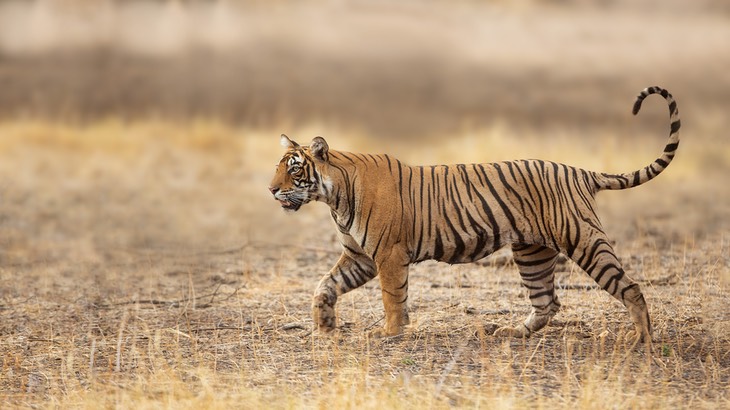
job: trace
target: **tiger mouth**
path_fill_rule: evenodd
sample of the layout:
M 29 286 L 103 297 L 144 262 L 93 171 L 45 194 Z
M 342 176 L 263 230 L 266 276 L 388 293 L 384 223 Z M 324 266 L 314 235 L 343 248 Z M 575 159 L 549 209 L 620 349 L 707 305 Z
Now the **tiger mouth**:
M 300 202 L 291 202 L 287 200 L 283 199 L 277 199 L 277 200 L 281 205 L 283 209 L 296 211 L 300 208 L 301 204 Z

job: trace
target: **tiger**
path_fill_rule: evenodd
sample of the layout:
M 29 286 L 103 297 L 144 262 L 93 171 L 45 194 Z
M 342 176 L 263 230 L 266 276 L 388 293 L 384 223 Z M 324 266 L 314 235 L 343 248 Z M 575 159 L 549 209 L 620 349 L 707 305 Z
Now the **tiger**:
M 527 338 L 544 327 L 562 306 L 555 291 L 555 268 L 560 253 L 572 260 L 602 288 L 626 307 L 635 327 L 627 331 L 635 342 L 651 343 L 652 329 L 648 307 L 639 285 L 626 274 L 596 214 L 595 195 L 602 190 L 618 190 L 640 186 L 658 175 L 672 162 L 679 145 L 680 118 L 676 102 L 667 90 L 656 86 L 643 89 L 636 98 L 632 112 L 637 115 L 644 99 L 653 94 L 660 94 L 668 103 L 670 120 L 669 138 L 661 155 L 650 164 L 636 171 L 618 174 L 600 173 L 545 160 L 535 159 L 473 164 L 410 166 L 389 155 L 375 155 L 332 150 L 321 136 L 315 137 L 308 146 L 302 146 L 282 133 L 280 142 L 286 150 L 278 165 L 268 190 L 286 211 L 296 211 L 309 202 L 320 201 L 329 206 L 343 252 L 334 266 L 319 282 L 312 298 L 312 316 L 316 330 L 326 334 L 336 328 L 336 301 L 342 295 L 379 276 L 385 316 L 383 326 L 370 331 L 373 337 L 399 336 L 410 322 L 407 307 L 410 265 L 427 259 L 457 264 L 477 261 L 508 245 L 533 308 L 522 325 L 498 327 L 494 336 Z

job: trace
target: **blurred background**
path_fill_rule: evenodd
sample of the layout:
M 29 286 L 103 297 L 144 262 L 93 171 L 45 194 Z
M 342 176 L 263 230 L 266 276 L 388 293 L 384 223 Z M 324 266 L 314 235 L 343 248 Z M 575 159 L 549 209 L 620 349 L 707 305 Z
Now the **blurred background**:
M 187 121 L 193 118 L 211 118 L 277 133 L 315 124 L 320 130 L 357 131 L 369 137 L 401 137 L 444 136 L 505 123 L 512 129 L 539 130 L 605 126 L 617 132 L 634 120 L 626 115 L 636 92 L 654 83 L 670 89 L 679 99 L 683 112 L 725 122 L 730 96 L 730 4 L 723 0 L 629 0 L 405 1 L 313 0 L 305 1 L 165 0 L 5 0 L 0 2 L 0 118 L 46 118 L 70 121 L 115 117 L 129 119 L 164 118 Z

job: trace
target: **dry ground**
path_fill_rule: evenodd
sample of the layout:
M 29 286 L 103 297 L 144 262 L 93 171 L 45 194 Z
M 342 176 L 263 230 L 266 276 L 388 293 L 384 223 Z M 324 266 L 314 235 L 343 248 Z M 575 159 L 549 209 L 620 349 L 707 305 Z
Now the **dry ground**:
M 479 264 L 459 265 L 424 263 L 413 267 L 410 300 L 414 323 L 402 337 L 368 341 L 367 330 L 383 319 L 377 281 L 343 297 L 339 303 L 339 332 L 331 337 L 311 333 L 310 296 L 317 281 L 336 260 L 338 249 L 326 208 L 315 203 L 294 214 L 284 214 L 265 189 L 280 150 L 276 136 L 261 135 L 211 122 L 184 124 L 109 122 L 88 126 L 11 122 L 0 126 L 0 178 L 2 190 L 0 205 L 0 403 L 4 406 L 239 407 L 446 407 L 450 406 L 519 407 L 538 405 L 549 407 L 727 407 L 730 403 L 730 316 L 727 309 L 730 270 L 728 159 L 728 145 L 710 147 L 687 138 L 675 163 L 657 180 L 634 190 L 601 194 L 599 210 L 629 273 L 643 284 L 656 331 L 652 354 L 629 347 L 623 337 L 630 324 L 626 310 L 570 264 L 562 265 L 557 276 L 564 308 L 550 326 L 529 340 L 503 340 L 489 336 L 494 324 L 517 324 L 528 312 L 528 303 L 515 268 L 498 255 Z M 395 142 L 388 149 L 412 163 L 468 161 L 537 156 L 615 171 L 632 169 L 655 157 L 664 140 L 647 132 L 628 145 L 599 134 L 600 150 L 572 135 L 517 139 L 504 130 L 487 130 L 417 147 Z M 385 147 L 357 138 L 330 137 L 332 147 L 382 152 Z

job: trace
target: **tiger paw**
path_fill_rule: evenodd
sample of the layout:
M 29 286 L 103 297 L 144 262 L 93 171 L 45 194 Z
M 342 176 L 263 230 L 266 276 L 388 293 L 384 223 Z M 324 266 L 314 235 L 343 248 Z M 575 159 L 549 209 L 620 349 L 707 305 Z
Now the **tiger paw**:
M 334 306 L 336 301 L 330 294 L 319 294 L 314 297 L 312 307 L 313 320 L 317 329 L 321 332 L 329 333 L 335 329 L 336 325 L 336 315 Z
M 509 327 L 507 326 L 501 327 L 495 330 L 493 335 L 497 337 L 506 337 L 525 338 L 529 337 L 531 333 L 524 325 L 519 327 Z
M 382 328 L 377 328 L 372 330 L 368 333 L 368 337 L 375 339 L 391 337 L 397 336 L 403 333 L 403 327 L 398 327 L 394 329 L 389 330 L 384 327 L 380 327 Z
M 630 330 L 626 332 L 626 340 L 635 345 L 643 343 L 647 345 L 651 346 L 652 341 L 652 337 L 651 335 L 640 330 Z

